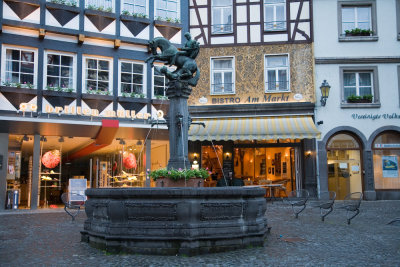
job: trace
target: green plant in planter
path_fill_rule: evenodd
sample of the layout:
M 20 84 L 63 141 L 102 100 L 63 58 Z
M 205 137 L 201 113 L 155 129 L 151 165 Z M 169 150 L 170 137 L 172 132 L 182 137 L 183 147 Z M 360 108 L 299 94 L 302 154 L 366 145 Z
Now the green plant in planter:
M 21 88 L 22 87 L 21 83 L 17 82 L 18 83 L 14 83 L 14 86 L 18 88 Z
M 122 92 L 122 97 L 130 97 L 131 95 L 131 94 L 126 92 Z
M 107 12 L 108 12 L 112 13 L 113 11 L 112 7 L 109 7 L 104 10 Z
M 374 33 L 373 32 L 373 31 L 369 29 L 367 29 L 353 28 L 355 29 L 347 30 L 345 32 L 346 35 L 361 36 L 368 36 Z
M 131 97 L 136 98 L 143 98 L 146 96 L 142 93 L 133 93 L 135 92 L 131 93 Z
M 169 98 L 167 96 L 159 95 L 155 95 L 155 98 L 158 99 L 162 100 L 166 100 Z
M 188 180 L 191 178 L 200 178 L 205 179 L 209 177 L 210 173 L 207 169 L 181 169 L 181 168 L 177 170 L 174 169 L 170 170 L 164 169 L 160 169 L 150 172 L 150 177 L 155 181 L 160 178 L 168 178 L 175 181 L 182 179 Z
M 124 10 L 120 13 L 123 15 L 128 15 L 129 17 L 130 13 L 128 10 Z
M 352 103 L 362 102 L 365 103 L 371 103 L 373 99 L 373 96 L 371 95 L 365 95 L 361 96 L 355 95 L 349 95 L 351 96 L 347 97 L 347 102 Z
M 3 81 L 3 85 L 6 86 L 11 86 L 12 85 L 10 81 L 8 79 L 7 81 Z

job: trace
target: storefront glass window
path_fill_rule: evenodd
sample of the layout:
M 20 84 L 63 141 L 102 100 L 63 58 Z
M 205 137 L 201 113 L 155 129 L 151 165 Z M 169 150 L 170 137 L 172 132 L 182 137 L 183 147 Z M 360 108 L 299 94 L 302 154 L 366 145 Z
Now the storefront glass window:
M 395 132 L 387 132 L 383 133 L 376 138 L 373 144 L 374 177 L 375 185 L 375 189 L 400 189 L 400 177 L 399 173 L 400 155 L 400 134 Z
M 221 178 L 223 178 L 222 168 L 223 160 L 223 146 L 221 145 L 215 145 L 213 146 L 202 146 L 201 165 L 202 168 L 207 168 L 211 172 L 211 176 L 213 180 L 217 180 Z
M 32 180 L 32 155 L 33 137 L 25 135 L 9 135 L 9 143 L 7 167 L 7 184 L 6 209 L 24 209 L 30 207 L 30 200 Z
M 345 134 L 338 134 L 329 140 L 328 145 L 328 149 L 358 149 L 359 147 L 359 145 L 355 138 L 349 135 Z

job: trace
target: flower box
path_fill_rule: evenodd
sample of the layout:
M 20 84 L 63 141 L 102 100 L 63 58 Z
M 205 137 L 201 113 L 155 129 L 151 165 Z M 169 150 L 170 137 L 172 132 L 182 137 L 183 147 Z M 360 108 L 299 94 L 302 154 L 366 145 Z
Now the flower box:
M 161 179 L 161 177 L 156 180 L 156 187 L 204 187 L 204 179 L 202 178 L 191 178 L 187 180 L 183 179 L 175 180 L 170 179 L 172 178 L 162 177 Z
M 348 103 L 372 103 L 372 100 L 366 99 L 359 99 L 355 100 L 347 100 Z

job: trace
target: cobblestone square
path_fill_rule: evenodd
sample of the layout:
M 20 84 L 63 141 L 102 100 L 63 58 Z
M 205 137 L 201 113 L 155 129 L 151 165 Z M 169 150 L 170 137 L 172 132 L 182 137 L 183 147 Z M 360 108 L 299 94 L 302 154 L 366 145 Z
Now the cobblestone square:
M 345 210 L 335 209 L 322 223 L 319 216 L 319 209 L 313 207 L 313 201 L 308 205 L 305 211 L 300 214 L 298 219 L 294 218 L 290 206 L 281 201 L 267 202 L 267 214 L 271 231 L 266 240 L 264 247 L 252 247 L 245 249 L 222 253 L 204 255 L 192 257 L 176 256 L 128 255 L 123 254 L 115 255 L 93 248 L 87 244 L 80 241 L 80 232 L 83 228 L 83 223 L 86 217 L 83 211 L 73 223 L 70 218 L 62 209 L 48 211 L 44 210 L 34 211 L 13 211 L 0 213 L 0 266 L 138 266 L 298 266 L 400 266 L 400 222 L 387 225 L 389 221 L 400 216 L 400 201 L 387 201 L 361 202 L 361 213 L 347 226 Z M 337 200 L 336 206 L 342 204 Z

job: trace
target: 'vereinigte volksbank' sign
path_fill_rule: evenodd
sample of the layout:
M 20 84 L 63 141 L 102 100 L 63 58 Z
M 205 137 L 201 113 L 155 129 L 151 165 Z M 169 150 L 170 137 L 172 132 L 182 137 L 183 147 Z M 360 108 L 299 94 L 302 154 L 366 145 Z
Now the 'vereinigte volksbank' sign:
M 354 119 L 368 119 L 372 120 L 383 119 L 400 119 L 400 114 L 396 113 L 390 113 L 392 114 L 387 113 L 377 114 L 358 114 L 354 113 L 350 116 Z

